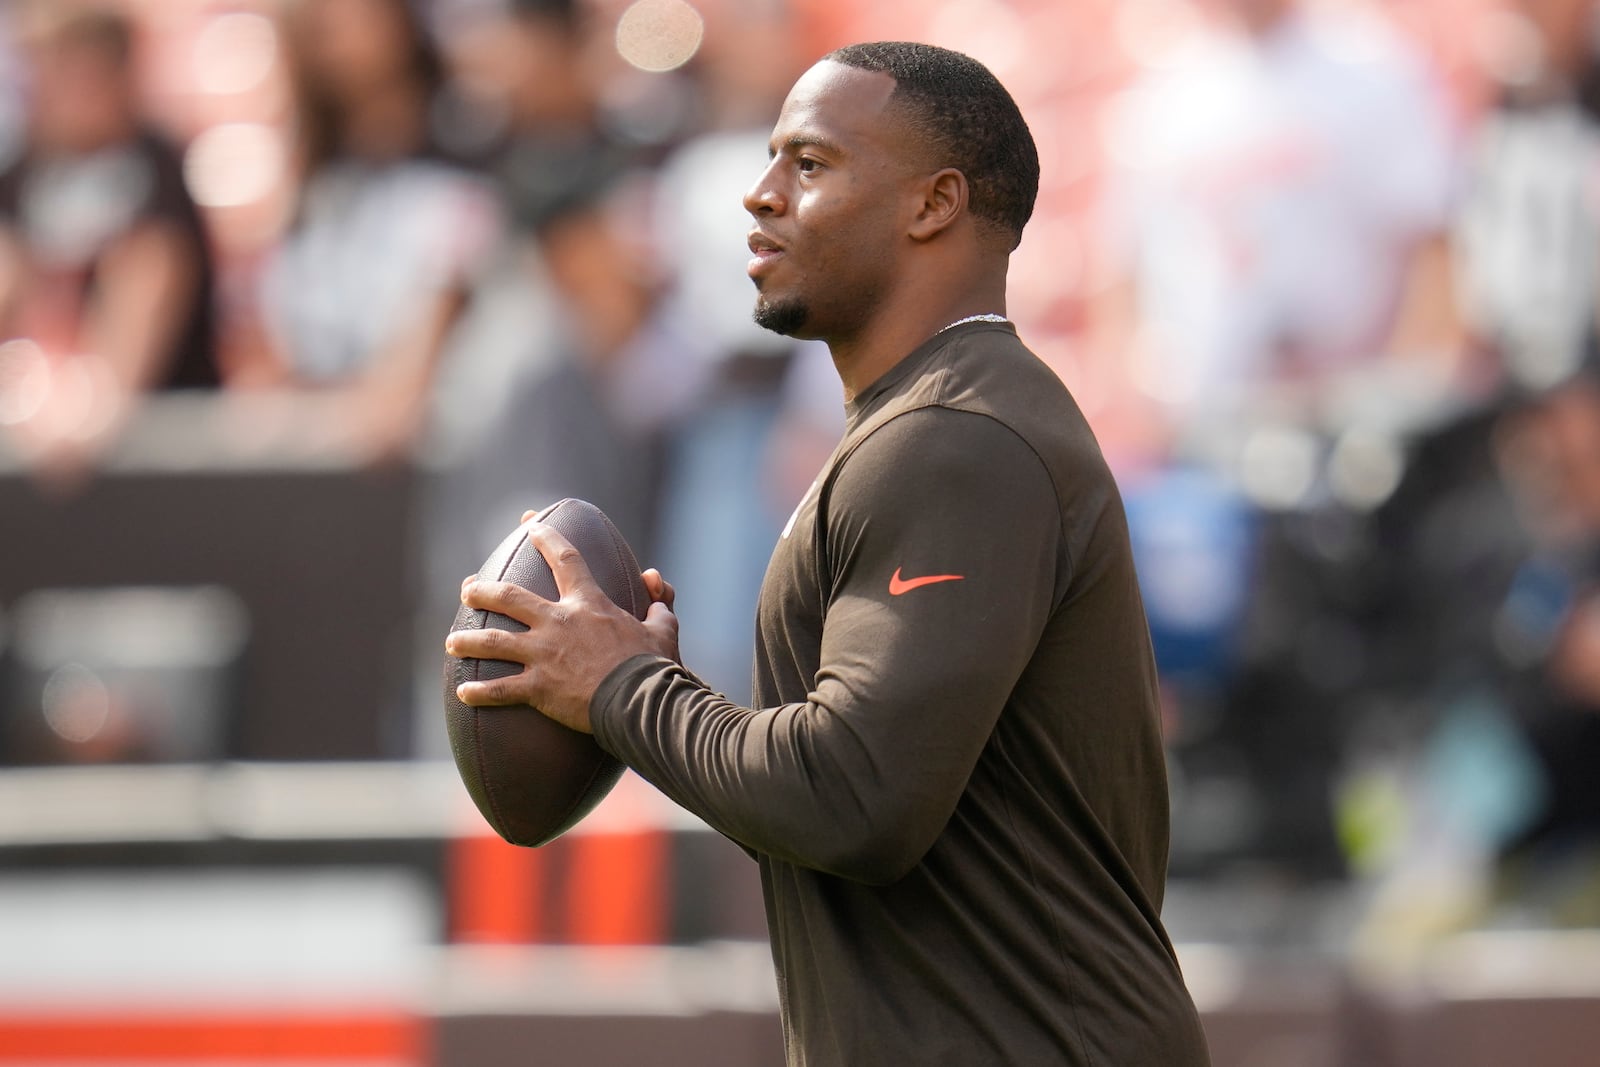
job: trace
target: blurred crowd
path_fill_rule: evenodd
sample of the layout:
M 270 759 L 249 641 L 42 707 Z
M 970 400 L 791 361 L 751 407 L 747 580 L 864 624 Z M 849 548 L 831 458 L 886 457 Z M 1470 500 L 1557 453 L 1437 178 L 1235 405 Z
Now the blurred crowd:
M 686 662 L 730 695 L 747 693 L 754 596 L 771 542 L 843 426 L 826 350 L 763 333 L 750 322 L 741 195 L 764 161 L 767 134 L 789 84 L 823 50 L 851 39 L 919 37 L 973 52 L 1013 89 L 1039 140 L 1045 175 L 1038 215 L 1013 263 L 1011 317 L 1079 397 L 1123 485 L 1165 684 L 1175 803 L 1174 872 L 1260 871 L 1295 882 L 1370 877 L 1380 922 L 1417 923 L 1404 901 L 1453 887 L 1426 922 L 1600 915 L 1600 365 L 1596 364 L 1600 183 L 1600 6 L 1589 0 L 958 0 L 932 5 L 803 0 L 126 0 L 118 4 L 11 0 L 0 16 L 0 437 L 50 507 L 91 480 L 146 395 L 173 390 L 315 394 L 346 450 L 365 466 L 413 466 L 422 476 L 419 692 L 431 691 L 437 638 L 460 579 L 529 508 L 573 495 L 596 502 L 679 590 Z

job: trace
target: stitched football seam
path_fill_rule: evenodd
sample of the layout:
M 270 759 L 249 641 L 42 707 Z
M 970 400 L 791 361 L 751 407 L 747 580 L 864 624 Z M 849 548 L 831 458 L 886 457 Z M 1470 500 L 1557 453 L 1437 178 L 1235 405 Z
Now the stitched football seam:
M 552 837 L 557 836 L 569 828 L 568 822 L 574 813 L 587 801 L 596 781 L 604 773 L 609 773 L 620 761 L 606 752 L 606 761 L 597 764 L 574 801 L 562 814 L 559 828 Z M 632 575 L 622 551 L 622 537 L 609 518 L 596 509 L 601 516 L 613 558 L 620 572 L 626 575 Z M 637 619 L 638 598 L 633 584 L 630 580 L 627 584 L 629 600 L 633 603 L 632 612 Z
M 480 778 L 491 813 L 493 827 L 507 840 L 517 844 L 523 843 L 513 840 L 508 831 L 510 827 L 503 816 L 501 806 L 490 783 L 492 776 L 480 770 Z M 480 769 L 486 767 L 487 756 L 483 744 L 483 733 L 479 724 L 479 712 L 475 708 L 472 717 L 474 743 Z M 504 581 L 521 545 L 521 540 L 507 556 L 496 577 L 496 581 Z M 473 668 L 474 680 L 478 680 L 483 660 L 475 659 Z M 478 628 L 482 630 L 487 624 L 488 610 L 484 610 Z M 551 507 L 547 513 L 552 513 L 560 508 L 562 501 Z
M 609 518 L 605 518 L 605 528 L 609 536 L 610 547 L 619 571 L 627 578 L 626 584 L 630 604 L 629 611 L 636 619 L 640 617 L 640 604 L 635 583 L 631 580 L 638 567 L 635 559 L 631 567 L 623 553 L 624 542 L 621 535 Z
M 545 841 L 552 840 L 571 828 L 568 821 L 574 813 L 588 798 L 591 790 L 603 771 L 610 771 L 614 763 L 621 763 L 607 753 L 607 762 L 599 763 L 586 781 L 577 798 L 563 813 L 556 829 Z

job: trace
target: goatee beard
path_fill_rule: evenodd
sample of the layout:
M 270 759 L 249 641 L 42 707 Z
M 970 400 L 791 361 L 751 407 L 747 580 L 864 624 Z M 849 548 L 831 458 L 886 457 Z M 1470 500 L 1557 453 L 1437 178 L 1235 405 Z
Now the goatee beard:
M 795 300 L 787 301 L 770 301 L 763 297 L 758 297 L 753 313 L 753 319 L 758 326 L 781 335 L 792 336 L 802 328 L 809 315 L 809 309 L 803 302 Z

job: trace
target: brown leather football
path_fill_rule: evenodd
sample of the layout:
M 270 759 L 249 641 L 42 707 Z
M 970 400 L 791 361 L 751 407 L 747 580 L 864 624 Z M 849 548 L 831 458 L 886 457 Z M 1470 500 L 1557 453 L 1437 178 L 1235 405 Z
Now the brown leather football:
M 625 768 L 598 746 L 591 736 L 569 729 L 527 705 L 472 708 L 456 697 L 457 686 L 463 682 L 512 676 L 522 669 L 517 663 L 446 657 L 444 667 L 444 703 L 448 734 L 457 767 L 471 797 L 492 828 L 512 844 L 536 846 L 552 841 L 583 818 L 611 789 Z M 530 523 L 545 523 L 563 534 L 581 554 L 602 591 L 616 604 L 643 620 L 651 602 L 632 549 L 600 509 L 584 501 L 567 498 L 543 510 L 499 545 L 477 574 L 481 579 L 509 581 L 550 600 L 559 599 L 552 571 L 526 534 Z M 501 614 L 472 609 L 462 605 L 450 630 L 493 628 L 522 632 L 526 626 Z

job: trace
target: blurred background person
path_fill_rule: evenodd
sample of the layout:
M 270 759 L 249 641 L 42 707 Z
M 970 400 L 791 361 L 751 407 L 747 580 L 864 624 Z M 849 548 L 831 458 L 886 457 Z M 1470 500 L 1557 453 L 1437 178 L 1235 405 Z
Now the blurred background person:
M 1436 79 L 1413 48 L 1372 8 L 1350 4 L 1320 5 L 1294 0 L 1212 0 L 1209 22 L 1140 79 L 1127 94 L 1114 137 L 1118 164 L 1107 223 L 1112 277 L 1094 323 L 1112 338 L 1112 349 L 1133 359 L 1137 383 L 1168 410 L 1180 455 L 1215 450 L 1238 414 L 1261 417 L 1286 404 L 1289 418 L 1314 414 L 1315 399 L 1341 373 L 1402 352 L 1412 339 L 1400 336 L 1408 294 L 1437 280 L 1457 182 L 1451 129 Z
M 595 62 L 592 12 L 573 0 L 494 0 L 475 9 L 447 37 L 447 51 L 460 100 L 480 110 L 486 135 L 473 154 L 489 177 L 504 219 L 441 385 L 441 428 L 430 463 L 438 469 L 468 460 L 498 497 L 446 511 L 460 530 L 471 528 L 469 559 L 484 555 L 502 535 L 506 516 L 559 497 L 512 497 L 519 492 L 575 494 L 594 481 L 585 474 L 561 478 L 562 464 L 591 472 L 589 455 L 551 453 L 552 436 L 530 462 L 504 447 L 504 437 L 525 432 L 517 423 L 555 421 L 529 432 L 551 436 L 582 421 L 576 410 L 564 418 L 555 397 L 581 377 L 602 391 L 629 387 L 629 376 L 613 368 L 600 374 L 639 326 L 666 281 L 647 239 L 649 171 L 639 146 L 617 133 L 601 98 L 603 67 Z M 619 528 L 642 550 L 650 525 L 648 500 L 628 501 L 602 491 L 616 509 Z M 668 421 L 684 388 L 645 376 L 639 383 L 654 392 L 659 422 Z M 579 436 L 599 446 L 621 427 L 604 418 Z M 599 281 L 606 275 L 614 282 L 609 296 Z M 615 231 L 625 225 L 633 236 L 621 239 Z
M 1436 789 L 1435 808 L 1457 813 L 1451 830 L 1466 844 L 1463 881 L 1484 886 L 1497 871 L 1503 878 L 1478 906 L 1493 915 L 1509 907 L 1565 923 L 1600 921 L 1600 799 L 1592 769 L 1600 753 L 1600 652 L 1595 605 L 1600 582 L 1600 394 L 1596 365 L 1596 320 L 1600 219 L 1594 192 L 1600 177 L 1600 66 L 1596 62 L 1596 9 L 1591 0 L 1512 0 L 1499 14 L 1499 31 L 1486 58 L 1492 97 L 1468 142 L 1462 207 L 1454 230 L 1456 294 L 1478 375 L 1497 387 L 1490 403 L 1454 423 L 1418 452 L 1432 461 L 1412 477 L 1389 521 L 1412 566 L 1395 568 L 1401 626 L 1422 649 L 1409 680 L 1423 711 L 1419 765 L 1434 768 L 1474 730 L 1480 741 L 1471 783 Z M 1465 522 L 1479 550 L 1446 567 L 1425 538 L 1442 521 Z M 1507 781 L 1524 781 L 1520 797 L 1504 787 Z
M 293 0 L 285 6 L 282 37 L 294 95 L 293 127 L 299 184 L 288 230 L 262 270 L 262 316 L 273 372 L 255 377 L 323 391 L 335 397 L 353 448 L 370 463 L 408 456 L 426 420 L 433 379 L 497 227 L 495 200 L 480 181 L 443 157 L 430 121 L 445 76 L 437 50 L 414 9 L 404 0 Z
M 152 389 L 212 387 L 216 382 L 211 255 L 200 217 L 184 183 L 180 157 L 171 143 L 144 119 L 134 73 L 136 36 L 130 21 L 115 10 L 67 5 L 29 8 L 25 53 L 31 78 L 26 139 L 19 158 L 0 176 L 0 336 L 9 342 L 0 352 L 0 388 L 12 392 L 4 422 L 32 466 L 56 486 L 76 481 L 111 441 L 141 394 Z
M 1548 917 L 1567 923 L 1600 924 L 1600 779 L 1593 771 L 1600 762 L 1600 375 L 1591 365 L 1501 420 L 1500 470 L 1528 538 L 1527 552 L 1507 584 L 1494 623 L 1503 702 L 1537 777 L 1517 820 L 1483 841 L 1509 861 L 1502 890 L 1547 910 Z
M 1600 174 L 1600 70 L 1595 61 L 1596 15 L 1592 0 L 1512 0 L 1501 14 L 1500 31 L 1487 58 L 1494 103 L 1473 129 L 1468 149 L 1464 202 L 1455 233 L 1459 296 L 1467 324 L 1489 370 L 1513 390 L 1537 390 L 1556 384 L 1574 372 L 1593 345 L 1600 225 L 1594 189 Z
M 1595 384 L 1596 182 L 1600 175 L 1596 122 L 1595 8 L 1591 0 L 1513 0 L 1497 12 L 1484 57 L 1491 103 L 1468 132 L 1451 260 L 1466 374 L 1475 404 L 1410 443 L 1405 481 L 1377 515 L 1376 538 L 1387 549 L 1372 569 L 1384 594 L 1374 621 L 1387 654 L 1383 677 L 1403 709 L 1387 726 L 1356 740 L 1350 763 L 1385 762 L 1415 796 L 1382 874 L 1392 899 L 1376 910 L 1375 927 L 1389 942 L 1399 939 L 1387 918 L 1408 911 L 1408 885 L 1427 867 L 1449 872 L 1461 911 L 1434 908 L 1432 931 L 1493 914 L 1513 900 L 1549 914 L 1577 911 L 1593 917 L 1599 806 L 1590 769 L 1600 752 L 1593 683 L 1600 655 L 1594 636 L 1594 592 L 1600 580 L 1600 391 Z M 1505 878 L 1492 898 L 1497 856 Z
M 1106 223 L 1109 278 L 1091 308 L 1089 344 L 1099 358 L 1119 360 L 1153 416 L 1145 468 L 1126 478 L 1130 517 L 1155 638 L 1192 793 L 1178 808 L 1192 816 L 1199 855 L 1267 863 L 1303 877 L 1339 877 L 1345 865 L 1333 822 L 1333 796 L 1354 694 L 1373 658 L 1362 624 L 1373 590 L 1362 516 L 1389 491 L 1342 470 L 1351 440 L 1392 467 L 1394 435 L 1417 430 L 1453 392 L 1458 333 L 1450 314 L 1447 234 L 1458 181 L 1450 120 L 1434 76 L 1418 53 L 1373 8 L 1282 0 L 1213 0 L 1197 28 L 1172 45 L 1121 97 L 1112 132 L 1114 163 Z
M 581 174 L 602 185 L 616 170 L 646 162 L 638 145 L 619 133 L 603 99 L 607 66 L 597 58 L 594 12 L 579 0 L 493 0 L 449 33 L 448 49 L 463 103 L 479 109 L 485 133 L 484 142 L 472 150 L 492 176 L 512 227 L 528 234 L 553 210 L 559 210 Z
M 436 385 L 435 422 L 423 455 L 424 583 L 432 593 L 418 619 L 417 709 L 420 751 L 442 755 L 445 738 L 436 711 L 438 680 L 432 662 L 440 630 L 455 612 L 461 567 L 485 558 L 526 509 L 539 509 L 569 495 L 591 501 L 604 509 L 642 558 L 648 557 L 655 525 L 661 435 L 695 388 L 673 346 L 652 323 L 665 279 L 649 239 L 649 175 L 644 149 L 622 134 L 602 97 L 606 68 L 596 57 L 596 14 L 576 0 L 493 0 L 473 7 L 445 31 L 444 46 L 459 103 L 474 110 L 481 135 L 468 151 L 495 195 L 504 223 L 488 251 Z
M 519 458 L 531 488 L 525 499 L 548 502 L 574 495 L 600 504 L 633 545 L 652 551 L 661 475 L 660 438 L 683 416 L 685 343 L 660 313 L 666 279 L 647 239 L 641 192 L 621 173 L 597 184 L 590 178 L 576 179 L 564 202 L 552 202 L 535 233 L 561 311 L 550 325 L 565 353 L 551 373 L 517 408 L 511 432 L 526 435 L 526 444 L 508 450 Z
M 440 435 L 442 448 L 429 456 L 425 503 L 427 587 L 437 598 L 418 628 L 419 656 L 431 668 L 440 628 L 454 612 L 462 568 L 486 557 L 526 509 L 538 509 L 570 496 L 590 501 L 604 510 L 642 559 L 651 553 L 660 491 L 662 440 L 685 410 L 684 343 L 659 313 L 665 280 L 646 235 L 644 200 L 628 171 L 574 171 L 559 194 L 552 188 L 524 251 L 535 260 L 519 279 L 527 314 L 527 333 L 476 348 L 472 342 L 484 336 L 469 330 L 456 355 L 484 372 L 464 375 L 458 365 L 442 384 L 444 399 L 458 410 Z M 437 678 L 430 668 L 418 689 L 435 743 Z M 499 358 L 511 361 L 497 373 L 483 368 Z
M 711 686 L 740 699 L 750 692 L 755 604 L 771 547 L 843 430 L 843 401 L 824 345 L 796 342 L 761 329 L 751 320 L 746 237 L 751 222 L 742 198 L 767 157 L 772 121 L 797 75 L 810 63 L 800 22 L 787 0 L 720 0 L 706 5 L 706 34 L 693 66 L 699 88 L 698 127 L 661 165 L 655 196 L 655 238 L 672 280 L 666 313 L 689 343 L 680 373 L 696 383 L 694 401 L 668 442 L 660 518 L 658 566 L 689 594 L 676 605 L 684 624 L 684 654 Z

